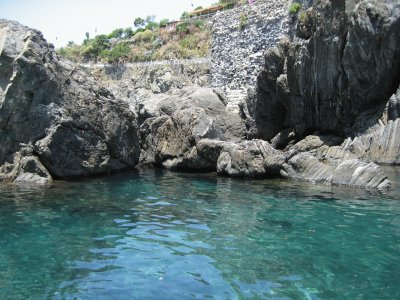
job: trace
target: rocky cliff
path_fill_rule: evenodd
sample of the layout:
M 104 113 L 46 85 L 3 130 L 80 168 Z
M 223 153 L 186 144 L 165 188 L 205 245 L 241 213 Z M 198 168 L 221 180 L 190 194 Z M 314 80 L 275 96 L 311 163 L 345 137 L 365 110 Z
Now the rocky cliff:
M 400 2 L 391 0 L 335 1 L 315 1 L 313 6 L 307 10 L 300 12 L 297 22 L 297 31 L 299 38 L 291 40 L 283 40 L 278 47 L 269 49 L 265 55 L 265 68 L 258 77 L 258 96 L 255 116 L 259 137 L 271 139 L 282 130 L 288 128 L 292 129 L 298 138 L 317 130 L 323 133 L 332 133 L 342 136 L 356 136 L 367 130 L 383 115 L 389 99 L 396 91 L 400 83 Z M 370 120 L 361 129 L 367 110 L 371 114 L 377 116 L 374 120 Z M 386 119 L 394 119 L 393 105 L 388 112 L 392 117 Z
M 396 134 L 398 107 L 398 95 L 393 95 L 399 83 L 399 23 L 400 15 L 397 2 L 389 1 L 303 1 L 303 10 L 296 15 L 289 15 L 287 10 L 289 3 L 260 1 L 253 7 L 247 7 L 216 16 L 214 22 L 213 43 L 212 86 L 219 88 L 220 98 L 227 112 L 239 114 L 246 126 L 246 138 L 258 137 L 260 139 L 247 141 L 243 138 L 235 141 L 216 133 L 212 121 L 200 130 L 204 135 L 197 134 L 199 124 L 191 121 L 180 122 L 184 114 L 173 116 L 169 127 L 171 131 L 187 126 L 178 136 L 191 137 L 184 147 L 172 150 L 171 146 L 164 157 L 158 155 L 171 138 L 166 138 L 163 119 L 154 120 L 153 124 L 147 124 L 144 136 L 153 138 L 143 149 L 158 158 L 161 165 L 173 168 L 215 170 L 219 173 L 231 176 L 264 177 L 280 177 L 336 185 L 357 186 L 371 188 L 385 188 L 390 186 L 386 176 L 376 163 L 397 163 L 399 155 L 399 140 Z M 252 74 L 258 70 L 253 67 L 259 52 L 273 45 L 264 54 L 264 69 L 260 72 L 254 85 L 257 91 L 256 102 L 238 103 L 238 109 L 232 109 L 230 95 L 232 89 L 252 87 Z M 241 29 L 238 17 L 244 14 L 252 16 L 253 20 Z M 276 8 L 258 16 L 257 10 Z M 171 159 L 180 163 L 169 164 Z
M 49 182 L 54 178 L 65 178 L 86 175 L 102 174 L 133 167 L 138 161 L 140 151 L 138 141 L 136 122 L 134 113 L 130 111 L 127 105 L 114 98 L 111 92 L 97 83 L 86 71 L 75 64 L 61 59 L 57 56 L 52 46 L 45 41 L 40 32 L 23 26 L 15 22 L 0 20 L 0 138 L 1 142 L 0 153 L 0 180 L 17 181 Z
M 331 185 L 380 189 L 390 188 L 390 182 L 377 163 L 399 164 L 399 152 L 400 76 L 400 4 L 393 0 L 333 1 L 303 1 L 304 9 L 296 15 L 290 15 L 286 9 L 289 2 L 257 1 L 256 6 L 240 8 L 253 17 L 253 21 L 232 29 L 232 21 L 223 34 L 222 20 L 235 12 L 237 17 L 243 13 L 236 10 L 216 16 L 215 26 L 221 46 L 214 40 L 213 64 L 211 68 L 211 80 L 217 89 L 206 87 L 209 76 L 207 69 L 199 74 L 185 67 L 162 66 L 135 71 L 118 70 L 97 74 L 96 80 L 85 70 L 76 65 L 58 58 L 39 33 L 12 22 L 1 21 L 0 48 L 2 52 L 0 58 L 0 137 L 4 143 L 0 150 L 0 177 L 8 180 L 46 182 L 53 177 L 58 178 L 104 173 L 133 167 L 137 163 L 179 170 L 214 171 L 221 175 L 239 177 L 277 177 Z M 255 98 L 235 92 L 236 85 L 256 91 Z M 262 36 L 255 39 L 255 48 L 248 53 L 252 38 L 245 43 L 243 33 Z M 233 36 L 239 43 L 224 43 L 223 36 Z M 264 59 L 259 72 L 253 67 L 260 57 Z M 256 7 L 264 10 L 267 17 L 257 14 Z M 227 61 L 234 61 L 233 65 L 225 68 Z M 217 77 L 227 71 L 229 76 Z M 226 49 L 218 51 L 223 43 Z M 261 40 L 265 44 L 257 48 Z

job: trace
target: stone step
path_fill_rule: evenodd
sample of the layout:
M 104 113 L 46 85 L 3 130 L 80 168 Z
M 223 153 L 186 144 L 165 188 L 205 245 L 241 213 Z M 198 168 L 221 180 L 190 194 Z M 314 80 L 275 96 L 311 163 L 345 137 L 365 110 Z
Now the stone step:
M 231 90 L 226 92 L 227 102 L 226 109 L 228 112 L 239 113 L 240 111 L 239 105 L 246 100 L 247 94 L 247 92 L 243 90 Z

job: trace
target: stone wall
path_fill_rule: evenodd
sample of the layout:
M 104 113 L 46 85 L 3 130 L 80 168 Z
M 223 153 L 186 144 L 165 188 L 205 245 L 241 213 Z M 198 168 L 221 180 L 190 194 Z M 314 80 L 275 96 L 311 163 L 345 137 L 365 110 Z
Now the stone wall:
M 225 93 L 229 110 L 238 112 L 240 104 L 247 98 L 254 98 L 249 94 L 249 91 L 253 96 L 256 89 L 257 76 L 264 66 L 264 51 L 269 48 L 276 46 L 278 41 L 284 36 L 288 36 L 292 39 L 296 39 L 294 32 L 295 30 L 295 17 L 289 14 L 288 9 L 293 0 L 258 0 L 252 5 L 244 5 L 228 11 L 217 13 L 213 20 L 212 30 L 211 71 L 211 87 L 215 88 Z M 312 5 L 313 0 L 296 0 L 295 2 L 301 3 L 304 9 Z
M 253 5 L 246 5 L 227 11 L 219 13 L 214 17 L 212 32 L 212 66 L 211 70 L 212 78 L 211 87 L 223 89 L 226 93 L 230 90 L 246 90 L 250 87 L 255 87 L 257 75 L 263 66 L 263 52 L 268 48 L 276 45 L 280 38 L 289 33 L 289 22 L 288 7 L 291 2 L 290 0 L 262 0 L 255 1 Z M 240 29 L 241 18 L 244 20 Z

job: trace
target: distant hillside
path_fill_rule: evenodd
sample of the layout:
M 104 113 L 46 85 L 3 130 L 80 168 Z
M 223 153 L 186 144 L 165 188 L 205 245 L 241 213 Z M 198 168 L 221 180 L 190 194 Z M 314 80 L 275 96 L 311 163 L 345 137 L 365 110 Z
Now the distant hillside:
M 237 5 L 245 3 L 248 1 L 236 0 L 220 0 L 219 2 L 208 8 L 197 7 L 193 12 L 183 12 L 180 21 L 170 21 L 166 19 L 156 22 L 154 16 L 149 16 L 145 19 L 137 18 L 134 21 L 135 31 L 130 27 L 125 29 L 121 28 L 116 29 L 107 35 L 103 34 L 90 39 L 88 32 L 86 38 L 81 46 L 69 41 L 68 45 L 57 50 L 60 55 L 75 62 L 87 62 L 91 61 L 100 62 L 133 62 L 172 59 L 181 59 L 203 57 L 209 55 L 211 43 L 211 36 L 210 27 L 207 23 L 208 17 L 220 10 L 232 8 Z

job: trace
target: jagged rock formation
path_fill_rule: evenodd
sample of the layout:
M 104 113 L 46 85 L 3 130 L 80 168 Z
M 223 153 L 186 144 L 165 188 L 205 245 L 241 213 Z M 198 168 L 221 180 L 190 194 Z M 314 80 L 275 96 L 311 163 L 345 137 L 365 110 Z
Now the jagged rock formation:
M 92 74 L 108 87 L 115 97 L 126 101 L 134 111 L 138 103 L 142 103 L 155 95 L 166 93 L 172 89 L 180 89 L 186 86 L 197 85 L 204 87 L 208 86 L 210 81 L 210 61 L 208 58 L 200 59 L 178 61 L 129 64 L 116 64 L 112 65 L 96 66 L 87 65 Z
M 352 63 L 350 54 L 353 47 L 359 64 L 364 67 L 374 57 L 380 60 L 375 63 L 387 62 L 394 58 L 394 65 L 374 66 L 377 70 L 363 79 L 369 82 L 368 87 L 381 83 L 374 80 L 385 72 L 396 77 L 398 43 L 396 23 L 397 11 L 387 21 L 384 15 L 378 18 L 386 29 L 375 28 L 377 32 L 369 34 L 370 28 L 360 21 L 366 16 L 357 11 L 362 9 L 361 5 L 356 6 L 356 1 L 318 1 L 318 6 L 307 9 L 299 20 L 296 31 L 301 38 L 283 38 L 276 48 L 269 49 L 265 54 L 265 68 L 257 78 L 258 91 L 256 103 L 236 103 L 243 98 L 238 79 L 240 72 L 222 77 L 212 71 L 213 85 L 222 88 L 216 90 L 221 101 L 218 108 L 214 107 L 210 110 L 200 110 L 188 102 L 182 101 L 169 95 L 157 104 L 153 101 L 143 104 L 147 109 L 140 109 L 140 119 L 144 121 L 141 129 L 142 161 L 174 169 L 214 170 L 223 175 L 242 177 L 278 177 L 335 185 L 384 189 L 390 186 L 386 176 L 376 164 L 369 162 L 372 156 L 380 157 L 380 162 L 397 156 L 398 151 L 383 151 L 393 144 L 383 146 L 377 136 L 392 136 L 392 141 L 396 143 L 394 127 L 398 104 L 397 96 L 393 96 L 390 105 L 385 109 L 385 102 L 393 91 L 393 84 L 373 93 L 363 91 L 360 87 L 363 75 L 356 74 L 357 64 Z M 246 134 L 234 135 L 231 129 L 229 138 L 216 122 L 224 114 L 222 104 L 227 112 L 235 113 L 241 116 L 246 126 Z M 383 35 L 389 37 L 385 40 L 393 49 L 386 50 L 372 47 L 368 55 L 364 56 L 359 46 L 375 35 L 379 41 Z M 219 46 L 213 48 L 213 69 L 235 57 L 241 56 L 227 50 L 217 51 Z M 285 24 L 284 33 L 290 33 L 289 15 L 284 16 L 282 3 L 271 2 L 267 5 L 276 5 L 280 8 L 274 24 Z M 265 140 L 243 140 L 253 136 L 253 117 L 256 121 L 257 136 Z M 221 21 L 214 21 L 217 32 L 216 37 L 222 40 L 227 34 L 217 26 Z M 359 31 L 361 26 L 365 33 L 359 33 L 360 41 L 351 36 L 351 32 Z M 381 114 L 373 121 L 368 113 L 371 109 L 374 116 L 379 109 Z M 231 65 L 236 68 L 243 66 L 243 58 L 238 62 Z M 364 104 L 352 98 L 361 98 L 370 97 Z M 242 78 L 245 86 L 252 80 L 246 76 Z M 381 123 L 377 122 L 384 111 L 387 116 Z M 245 51 L 247 47 L 233 47 L 238 51 Z M 277 37 L 273 33 L 269 38 L 276 43 Z M 319 130 L 321 134 L 305 136 Z M 229 23 L 224 31 L 233 30 Z M 346 77 L 353 72 L 357 77 Z M 226 53 L 230 58 L 221 57 Z M 350 17 L 360 23 L 350 21 Z M 382 52 L 371 54 L 374 50 Z M 219 113 L 211 116 L 212 111 Z M 226 72 L 230 68 L 221 68 Z
M 161 67 L 136 78 L 132 73 L 121 73 L 122 81 L 108 80 L 113 92 L 96 85 L 87 73 L 73 64 L 59 59 L 36 31 L 27 39 L 19 38 L 13 55 L 9 50 L 1 55 L 0 78 L 2 100 L 0 104 L 0 138 L 8 142 L 0 151 L 0 175 L 16 181 L 50 182 L 52 177 L 66 177 L 87 174 L 97 174 L 133 166 L 138 160 L 138 141 L 135 122 L 139 124 L 140 163 L 178 170 L 216 171 L 220 175 L 240 177 L 278 177 L 332 185 L 381 189 L 389 188 L 390 183 L 380 167 L 372 161 L 380 163 L 399 163 L 398 117 L 400 112 L 400 89 L 395 93 L 400 83 L 399 21 L 400 17 L 400 5 L 389 0 L 338 1 L 318 0 L 296 20 L 288 15 L 286 5 L 273 0 L 264 6 L 279 8 L 276 17 L 268 20 L 266 28 L 273 33 L 268 40 L 276 44 L 278 33 L 277 26 L 290 35 L 265 53 L 265 67 L 257 79 L 257 92 L 236 87 L 241 72 L 234 73 L 232 84 L 214 89 L 198 86 L 190 79 L 180 84 L 179 78 L 184 72 Z M 249 58 L 252 66 L 257 59 L 253 54 L 261 49 L 253 49 Z M 251 84 L 253 79 L 246 76 L 242 79 L 245 85 Z M 16 24 L 6 26 L 22 32 Z M 203 85 L 207 75 L 195 83 Z M 290 36 L 297 31 L 298 37 Z
M 132 167 L 138 162 L 139 148 L 135 117 L 126 104 L 117 101 L 107 89 L 96 84 L 94 79 L 84 70 L 71 62 L 59 59 L 54 50 L 43 38 L 40 32 L 23 26 L 15 22 L 0 20 L 0 138 L 1 142 L 0 153 L 0 179 L 12 181 L 47 182 L 53 177 L 60 178 L 107 173 Z
M 259 75 L 258 82 L 259 91 L 255 118 L 260 137 L 269 140 L 285 128 L 292 128 L 299 138 L 316 130 L 347 136 L 357 117 L 372 108 L 382 109 L 400 84 L 400 2 L 390 0 L 378 1 L 374 0 L 354 1 L 334 1 L 322 0 L 314 1 L 315 5 L 302 15 L 303 19 L 311 19 L 312 33 L 308 39 L 297 40 L 283 43 L 277 48 L 267 51 L 265 57 L 265 70 Z
M 196 143 L 201 139 L 208 138 L 221 140 L 240 141 L 246 137 L 246 129 L 245 124 L 238 114 L 226 111 L 224 104 L 211 89 L 191 86 L 178 90 L 173 90 L 169 93 L 155 96 L 139 104 L 138 114 L 140 119 L 143 123 L 140 128 L 142 154 L 140 159 L 141 163 L 152 163 L 174 169 L 194 169 L 213 170 L 215 166 L 195 160 L 196 150 Z

